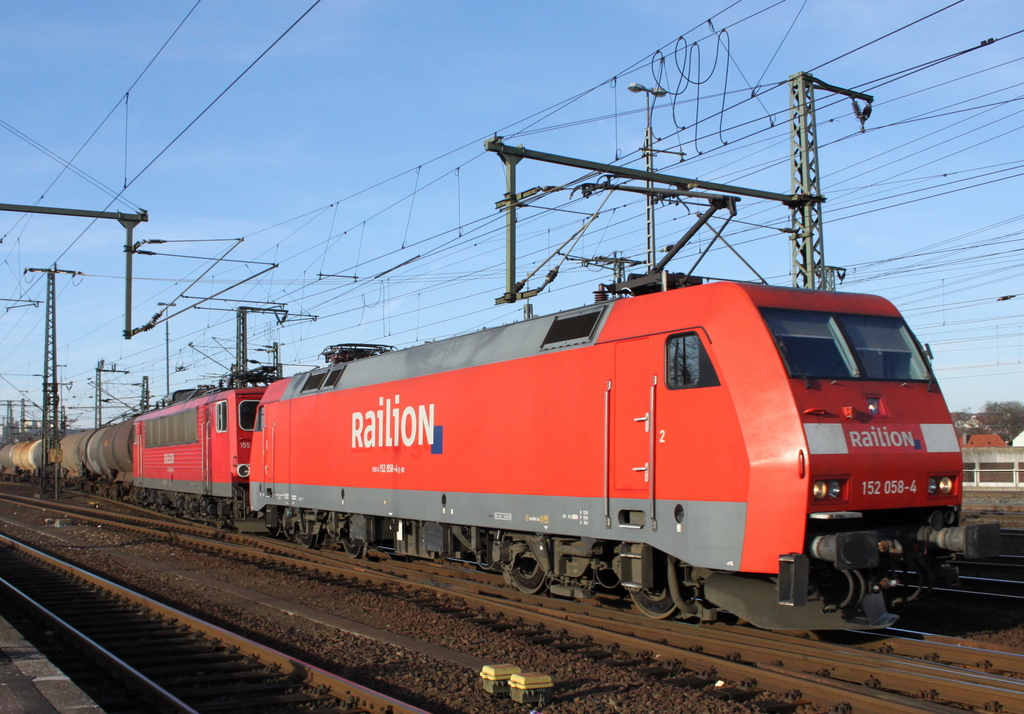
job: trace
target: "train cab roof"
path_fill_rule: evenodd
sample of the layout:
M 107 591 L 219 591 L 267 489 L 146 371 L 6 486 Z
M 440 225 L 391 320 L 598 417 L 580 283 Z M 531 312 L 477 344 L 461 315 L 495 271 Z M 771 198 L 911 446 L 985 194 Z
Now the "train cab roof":
M 895 307 L 883 298 L 867 295 L 766 286 L 749 283 L 712 282 L 664 292 L 611 300 L 398 350 L 363 351 L 354 361 L 337 362 L 272 383 L 265 393 L 264 402 L 295 398 L 343 388 L 348 388 L 457 370 L 677 330 L 700 325 L 715 326 L 716 331 L 732 329 L 743 333 L 755 328 L 768 336 L 759 308 L 771 307 L 803 310 L 900 316 Z

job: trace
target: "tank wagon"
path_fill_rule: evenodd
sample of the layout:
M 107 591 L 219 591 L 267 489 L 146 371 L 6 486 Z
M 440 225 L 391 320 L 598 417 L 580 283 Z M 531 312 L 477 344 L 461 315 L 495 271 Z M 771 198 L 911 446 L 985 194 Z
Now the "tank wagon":
M 12 478 L 24 479 L 31 473 L 42 467 L 42 444 L 41 440 L 17 442 L 0 447 L 0 474 Z
M 917 598 L 934 584 L 956 582 L 955 553 L 974 559 L 999 553 L 998 524 L 961 524 L 962 461 L 949 412 L 924 353 L 891 302 L 874 296 L 777 288 L 721 282 L 619 299 L 398 351 L 359 345 L 325 351 L 329 365 L 257 388 L 202 391 L 180 395 L 173 405 L 106 429 L 111 462 L 91 457 L 102 430 L 63 448 L 66 462 L 74 455 L 86 477 L 120 483 L 118 493 L 151 507 L 227 526 L 291 538 L 308 546 L 339 545 L 356 558 L 375 548 L 405 557 L 467 560 L 499 573 L 519 591 L 569 597 L 624 590 L 647 616 L 714 618 L 723 610 L 761 627 L 776 629 L 884 628 L 896 619 L 888 607 Z M 123 445 L 135 438 L 126 463 Z
M 20 442 L 13 445 L 11 452 L 11 459 L 15 468 L 20 471 L 33 471 L 41 468 L 42 464 L 42 444 L 41 440 Z
M 124 422 L 108 425 L 90 433 L 88 437 L 76 443 L 67 443 L 72 437 L 66 437 L 61 441 L 62 463 L 67 468 L 69 458 L 81 458 L 88 472 L 105 477 L 92 490 L 108 497 L 122 497 L 128 490 L 133 472 L 132 451 L 135 435 L 133 419 Z M 68 447 L 76 447 L 73 451 Z
M 87 473 L 87 467 L 85 457 L 85 450 L 89 438 L 95 431 L 81 431 L 66 436 L 60 441 L 61 454 L 61 462 L 69 478 L 77 480 Z
M 14 474 L 16 469 L 13 459 L 13 451 L 16 444 L 7 444 L 0 448 L 0 473 L 7 474 Z

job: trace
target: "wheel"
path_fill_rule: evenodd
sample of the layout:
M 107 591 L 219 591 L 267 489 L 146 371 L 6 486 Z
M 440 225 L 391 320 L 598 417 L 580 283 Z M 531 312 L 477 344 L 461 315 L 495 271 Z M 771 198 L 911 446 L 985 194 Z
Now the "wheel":
M 343 538 L 341 543 L 347 555 L 353 558 L 359 559 L 365 555 L 366 549 L 366 544 L 364 541 L 355 539 Z
M 537 561 L 530 557 L 518 556 L 507 570 L 508 577 L 515 588 L 526 594 L 536 594 L 543 589 L 545 582 L 545 573 Z
M 300 532 L 297 531 L 294 535 L 294 541 L 306 548 L 313 549 L 318 547 L 321 537 L 321 533 L 319 532 L 314 533 Z
M 677 608 L 667 587 L 661 590 L 631 590 L 630 595 L 633 602 L 644 615 L 653 619 L 667 619 L 676 613 Z

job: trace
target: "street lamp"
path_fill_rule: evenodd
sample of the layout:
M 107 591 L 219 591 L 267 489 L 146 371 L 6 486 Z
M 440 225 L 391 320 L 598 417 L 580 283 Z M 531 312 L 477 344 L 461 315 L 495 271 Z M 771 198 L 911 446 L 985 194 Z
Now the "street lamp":
M 646 103 L 646 127 L 643 151 L 645 159 L 645 169 L 649 172 L 653 172 L 653 141 L 651 95 L 657 98 L 667 96 L 667 91 L 657 86 L 652 89 L 635 82 L 628 85 L 627 89 L 634 93 L 644 92 Z M 649 190 L 646 197 L 646 233 L 647 261 L 648 271 L 652 270 L 656 264 L 655 255 L 656 250 L 655 235 L 653 181 L 647 181 L 646 185 Z
M 169 397 L 171 393 L 170 386 L 170 369 L 169 346 L 169 319 L 165 319 L 165 367 L 166 393 Z M 157 302 L 158 306 L 163 306 L 168 308 L 176 306 L 176 303 L 171 303 Z

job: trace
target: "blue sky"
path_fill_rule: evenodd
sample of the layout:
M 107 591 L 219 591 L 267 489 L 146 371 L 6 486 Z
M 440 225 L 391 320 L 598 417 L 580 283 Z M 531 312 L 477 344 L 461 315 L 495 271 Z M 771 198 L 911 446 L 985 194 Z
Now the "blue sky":
M 214 381 L 232 359 L 235 305 L 285 302 L 289 320 L 250 316 L 250 348 L 281 342 L 287 374 L 316 364 L 322 347 L 339 341 L 407 345 L 522 319 L 523 304 L 495 306 L 504 288 L 504 235 L 496 204 L 505 189 L 501 162 L 481 146 L 492 133 L 533 150 L 639 167 L 645 120 L 644 98 L 625 89 L 632 81 L 673 91 L 653 105 L 658 171 L 782 193 L 790 192 L 786 79 L 797 70 L 876 97 L 863 134 L 847 99 L 817 92 L 826 263 L 849 269 L 840 289 L 878 293 L 894 301 L 931 351 L 950 409 L 979 408 L 988 400 L 1024 399 L 1024 314 L 1021 188 L 1024 35 L 1019 3 L 1010 0 L 821 2 L 813 1 L 516 3 L 515 7 L 463 2 L 394 3 L 322 1 L 292 28 L 314 1 L 38 2 L 0 6 L 1 203 L 149 213 L 134 239 L 171 241 L 143 247 L 161 255 L 136 257 L 132 324 L 142 326 L 164 301 L 183 308 L 224 289 L 222 299 L 175 316 L 169 323 L 172 389 Z M 43 300 L 43 279 L 23 269 L 57 266 L 87 275 L 58 278 L 58 348 L 64 403 L 81 426 L 91 426 L 95 367 L 100 358 L 131 373 L 103 375 L 112 397 L 106 416 L 137 400 L 141 375 L 149 376 L 155 397 L 165 393 L 165 325 L 124 341 L 124 230 L 115 222 L 0 212 L 0 298 Z M 544 261 L 600 207 L 600 213 L 569 254 L 644 257 L 643 198 L 621 192 L 584 199 L 565 189 L 521 211 L 519 276 L 553 267 Z M 725 236 L 768 283 L 791 285 L 787 208 L 745 198 Z M 44 309 L 17 306 L 0 313 L 0 400 L 40 397 Z M 566 259 L 557 278 L 531 305 L 538 315 L 581 305 L 611 273 Z M 573 184 L 582 172 L 534 162 L 519 165 L 520 187 Z M 665 205 L 657 208 L 659 246 L 670 244 L 691 224 L 693 207 Z M 756 277 L 726 249 L 711 251 L 696 273 L 729 280 Z M 711 235 L 704 230 L 670 267 L 686 271 Z M 236 288 L 270 262 L 279 267 Z

